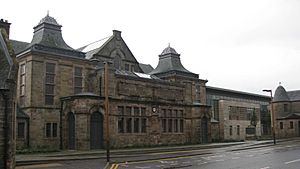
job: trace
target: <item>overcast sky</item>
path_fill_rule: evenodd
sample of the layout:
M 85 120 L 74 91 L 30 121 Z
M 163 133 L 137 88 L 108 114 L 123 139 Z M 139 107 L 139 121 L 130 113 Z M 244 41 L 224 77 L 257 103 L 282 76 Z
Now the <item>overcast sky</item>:
M 294 0 L 180 0 L 111 0 L 107 1 L 95 0 L 73 1 L 53 0 L 49 1 L 37 0 L 28 0 L 24 1 L 16 0 L 6 0 L 1 3 L 0 17 L 11 22 L 11 39 L 30 42 L 33 35 L 33 28 L 46 15 L 48 9 L 50 15 L 56 19 L 58 23 L 62 25 L 62 32 L 65 42 L 75 49 L 111 35 L 114 29 L 122 31 L 122 36 L 137 60 L 141 63 L 151 64 L 155 68 L 158 62 L 158 56 L 169 43 L 181 56 L 181 60 L 185 68 L 199 75 L 201 79 L 208 79 L 207 85 L 236 90 L 262 94 L 261 89 L 275 89 L 281 81 L 286 90 L 300 89 L 300 81 L 299 77 L 300 67 L 300 0 Z

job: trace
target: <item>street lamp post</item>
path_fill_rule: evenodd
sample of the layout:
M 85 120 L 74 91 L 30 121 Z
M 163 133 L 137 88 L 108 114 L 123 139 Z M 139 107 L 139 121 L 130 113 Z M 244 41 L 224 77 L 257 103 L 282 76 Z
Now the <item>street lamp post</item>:
M 109 136 L 110 138 L 109 129 L 109 100 L 108 96 L 109 98 L 108 87 L 108 62 L 105 62 L 104 64 L 105 84 L 105 107 L 106 123 L 106 146 L 107 158 L 107 162 L 111 161 L 110 160 L 110 141 Z
M 109 121 L 109 95 L 108 90 L 109 92 L 108 85 L 109 78 L 108 65 L 111 63 L 106 61 L 104 62 L 97 59 L 93 59 L 90 61 L 100 63 L 105 63 L 104 64 L 104 94 L 105 98 L 104 103 L 105 112 L 106 130 L 106 152 L 107 162 L 110 162 L 110 138 Z M 101 86 L 101 79 L 99 79 L 99 86 Z M 100 93 L 99 93 L 101 97 L 101 87 L 99 87 Z M 97 68 L 95 69 L 100 69 L 101 67 L 103 68 L 101 65 Z
M 276 144 L 275 129 L 275 116 L 273 106 L 273 101 L 272 90 L 263 90 L 263 92 L 269 92 L 271 96 L 271 119 L 272 123 L 271 121 L 272 128 L 271 126 L 273 136 L 273 140 L 274 144 Z

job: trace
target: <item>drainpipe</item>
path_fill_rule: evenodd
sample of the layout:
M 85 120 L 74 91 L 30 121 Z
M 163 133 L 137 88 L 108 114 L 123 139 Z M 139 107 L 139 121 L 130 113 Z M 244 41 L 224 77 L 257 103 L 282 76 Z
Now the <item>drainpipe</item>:
M 30 118 L 26 119 L 27 123 L 27 147 L 30 148 L 30 133 L 29 135 L 30 131 L 30 123 L 29 125 L 30 121 L 29 119 Z
M 62 123 L 63 109 L 63 100 L 61 100 L 60 113 L 60 150 L 64 149 L 63 148 L 63 144 L 62 131 Z
M 4 132 L 4 149 L 3 153 L 4 152 L 3 156 L 4 164 L 4 169 L 7 169 L 8 155 L 8 134 L 9 136 L 8 127 L 8 97 L 7 92 L 10 90 L 6 89 L 0 89 L 2 96 L 4 100 L 4 107 L 5 105 L 4 114 L 5 112 L 4 117 L 4 128 L 3 126 Z

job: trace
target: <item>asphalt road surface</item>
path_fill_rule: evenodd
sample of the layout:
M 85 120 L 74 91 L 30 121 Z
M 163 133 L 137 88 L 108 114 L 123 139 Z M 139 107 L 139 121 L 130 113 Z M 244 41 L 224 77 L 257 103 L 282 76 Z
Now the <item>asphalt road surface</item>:
M 54 169 L 103 169 L 101 168 L 110 169 L 175 169 L 179 168 L 188 169 L 300 169 L 300 143 L 291 141 L 292 142 L 286 142 L 275 145 L 262 146 L 257 148 L 253 147 L 248 149 L 241 149 L 237 146 L 222 148 L 215 148 L 208 150 L 192 150 L 172 152 L 153 153 L 149 154 L 141 155 L 137 157 L 123 157 L 119 159 L 112 159 L 114 162 L 107 166 L 104 159 L 92 160 L 70 161 L 61 162 L 45 164 L 33 165 L 18 167 L 18 169 L 35 169 L 39 168 Z M 153 160 L 146 160 L 151 159 Z M 140 160 L 142 161 L 135 161 Z

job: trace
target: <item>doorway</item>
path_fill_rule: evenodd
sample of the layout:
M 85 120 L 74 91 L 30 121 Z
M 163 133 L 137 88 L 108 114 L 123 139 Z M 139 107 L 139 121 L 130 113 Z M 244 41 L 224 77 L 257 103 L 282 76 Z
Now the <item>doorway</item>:
M 208 143 L 208 121 L 207 117 L 203 117 L 201 121 L 201 136 L 202 134 L 201 140 L 202 138 L 201 142 L 204 143 Z
M 73 113 L 71 112 L 69 112 L 68 115 L 68 149 L 74 150 L 75 148 L 75 117 Z
M 91 115 L 90 124 L 90 149 L 99 149 L 103 148 L 103 115 L 99 112 L 95 112 Z

